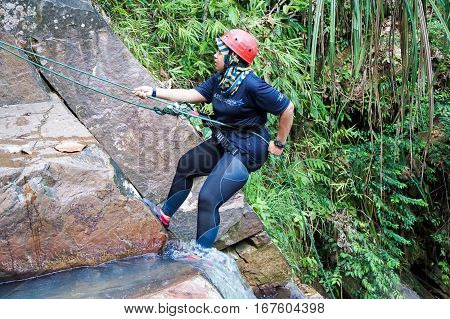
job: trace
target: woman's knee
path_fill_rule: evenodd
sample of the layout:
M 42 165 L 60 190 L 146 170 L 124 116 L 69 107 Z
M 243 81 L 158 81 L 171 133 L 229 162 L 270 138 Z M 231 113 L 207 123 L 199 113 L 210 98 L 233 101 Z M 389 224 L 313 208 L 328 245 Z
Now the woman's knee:
M 245 164 L 245 160 L 240 156 L 235 156 L 237 157 L 233 157 L 225 172 L 224 173 L 224 178 L 237 182 L 241 182 L 245 183 L 249 176 L 249 171 Z

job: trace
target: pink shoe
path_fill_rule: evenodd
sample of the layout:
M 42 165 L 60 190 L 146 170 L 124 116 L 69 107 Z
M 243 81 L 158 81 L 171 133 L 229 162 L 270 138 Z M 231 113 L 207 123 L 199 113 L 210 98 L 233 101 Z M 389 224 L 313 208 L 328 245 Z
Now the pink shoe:
M 143 198 L 144 203 L 148 206 L 153 214 L 154 215 L 158 218 L 165 228 L 167 228 L 169 227 L 170 219 L 169 220 L 163 212 L 162 213 L 161 205 L 156 205 L 152 202 L 145 198 Z

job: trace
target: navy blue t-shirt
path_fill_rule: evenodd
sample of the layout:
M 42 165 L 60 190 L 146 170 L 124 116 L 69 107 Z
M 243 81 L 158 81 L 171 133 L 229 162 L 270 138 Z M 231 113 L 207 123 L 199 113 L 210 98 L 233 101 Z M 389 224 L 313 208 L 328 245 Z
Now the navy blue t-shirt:
M 277 115 L 281 114 L 285 110 L 291 101 L 284 95 L 261 79 L 252 72 L 250 72 L 241 84 L 236 92 L 230 97 L 225 94 L 222 94 L 218 86 L 221 73 L 217 73 L 193 89 L 200 93 L 207 101 L 213 105 L 214 114 L 211 118 L 230 125 L 243 128 L 263 126 L 267 120 L 267 112 Z
M 200 93 L 207 101 L 213 105 L 214 114 L 211 118 L 238 128 L 250 128 L 263 127 L 267 120 L 267 112 L 277 115 L 282 113 L 290 103 L 290 100 L 284 95 L 251 72 L 246 77 L 237 90 L 231 97 L 221 93 L 218 86 L 221 73 L 217 73 L 193 89 Z M 233 144 L 240 149 L 245 158 L 247 168 L 251 171 L 258 169 L 266 161 L 268 154 L 268 146 L 266 142 L 256 135 L 237 130 L 224 130 L 222 131 Z M 267 129 L 263 128 L 261 134 L 267 141 L 270 138 Z

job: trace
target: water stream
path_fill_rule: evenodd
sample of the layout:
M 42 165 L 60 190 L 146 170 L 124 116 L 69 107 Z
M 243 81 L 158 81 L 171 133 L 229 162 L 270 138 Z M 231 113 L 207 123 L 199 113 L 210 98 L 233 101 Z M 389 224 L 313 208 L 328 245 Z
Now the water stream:
M 76 268 L 21 281 L 17 281 L 0 284 L 0 298 L 30 299 L 41 298 L 133 298 L 142 291 L 149 292 L 158 291 L 170 285 L 179 278 L 199 274 L 209 281 L 219 292 L 223 298 L 237 298 L 242 299 L 255 298 L 252 291 L 242 278 L 235 261 L 229 256 L 215 249 L 205 249 L 197 245 L 193 241 L 189 243 L 177 241 L 170 241 L 162 255 L 151 254 L 104 263 L 97 266 Z
M 224 298 L 228 299 L 232 298 L 249 299 L 255 298 L 254 294 L 249 286 L 243 279 L 235 260 L 228 255 L 214 248 L 207 249 L 195 244 L 195 241 L 188 242 L 178 241 L 169 241 L 166 249 L 164 253 L 165 258 L 172 260 L 177 260 L 187 262 L 201 272 L 219 291 Z M 197 259 L 192 259 L 191 256 L 201 257 Z

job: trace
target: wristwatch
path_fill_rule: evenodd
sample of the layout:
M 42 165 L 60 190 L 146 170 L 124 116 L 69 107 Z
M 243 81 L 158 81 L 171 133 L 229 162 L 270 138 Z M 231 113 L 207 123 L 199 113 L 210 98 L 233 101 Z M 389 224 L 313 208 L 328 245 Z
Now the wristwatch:
M 156 88 L 154 87 L 150 87 L 151 90 L 148 92 L 146 94 L 147 97 L 151 96 L 152 97 L 156 97 Z
M 274 145 L 281 149 L 285 147 L 286 144 L 281 143 L 277 137 L 274 141 Z

